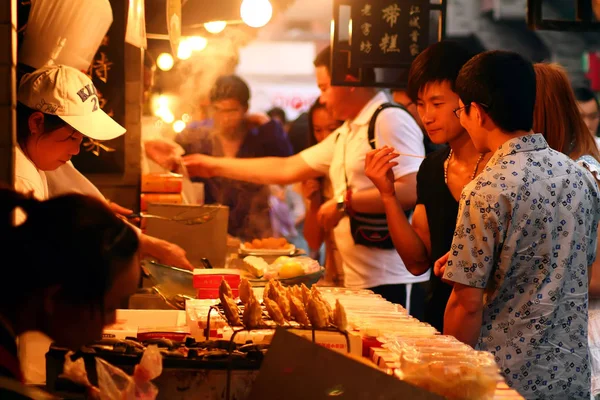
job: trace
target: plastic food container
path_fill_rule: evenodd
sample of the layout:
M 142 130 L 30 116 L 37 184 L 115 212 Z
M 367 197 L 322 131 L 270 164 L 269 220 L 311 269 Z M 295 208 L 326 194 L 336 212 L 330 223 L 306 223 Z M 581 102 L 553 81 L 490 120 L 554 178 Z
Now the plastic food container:
M 223 279 L 227 282 L 232 289 L 238 289 L 241 280 L 240 275 L 240 271 L 235 269 L 222 269 L 195 269 L 193 272 L 193 287 L 199 289 L 211 289 L 215 288 L 218 289 Z
M 449 353 L 436 353 L 408 352 L 402 355 L 399 377 L 409 383 L 452 400 L 484 400 L 493 399 L 497 384 L 501 379 L 492 355 L 485 352 L 472 351 L 467 353 L 459 352 L 453 355 Z

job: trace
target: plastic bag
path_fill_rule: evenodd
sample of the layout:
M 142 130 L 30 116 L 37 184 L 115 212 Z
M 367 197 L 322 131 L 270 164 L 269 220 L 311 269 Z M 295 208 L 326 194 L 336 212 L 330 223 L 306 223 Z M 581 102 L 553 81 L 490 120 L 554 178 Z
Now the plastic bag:
M 75 383 L 83 386 L 87 388 L 89 397 L 93 399 L 98 399 L 100 394 L 98 389 L 91 384 L 88 378 L 83 357 L 79 358 L 74 361 L 72 360 L 73 352 L 68 352 L 65 356 L 65 361 L 63 367 L 63 373 L 59 376 L 62 378 L 68 379 Z
M 162 356 L 157 345 L 150 345 L 146 349 L 139 364 L 135 367 L 133 376 L 129 376 L 123 371 L 100 358 L 96 357 L 96 368 L 98 379 L 98 389 L 91 385 L 86 372 L 83 358 L 71 362 L 71 352 L 65 358 L 64 371 L 62 376 L 89 388 L 91 397 L 102 400 L 155 400 L 158 394 L 158 388 L 150 382 L 162 374 Z
M 126 400 L 155 400 L 158 394 L 158 388 L 150 382 L 162 373 L 162 356 L 159 349 L 155 344 L 147 347 L 139 364 L 135 367 L 133 377 L 126 374 L 120 369 L 113 366 L 100 358 L 96 358 L 96 365 L 98 377 L 98 384 L 100 392 L 100 400 L 107 400 L 119 399 Z

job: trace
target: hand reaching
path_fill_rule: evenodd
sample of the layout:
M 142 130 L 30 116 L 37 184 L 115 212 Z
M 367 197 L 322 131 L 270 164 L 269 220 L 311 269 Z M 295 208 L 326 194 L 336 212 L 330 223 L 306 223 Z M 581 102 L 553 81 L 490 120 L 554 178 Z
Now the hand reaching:
M 393 169 L 398 163 L 394 161 L 399 155 L 394 149 L 387 146 L 382 148 L 373 150 L 366 155 L 365 166 L 365 174 L 374 184 L 380 192 L 382 196 L 395 196 L 395 189 L 394 185 L 395 179 Z

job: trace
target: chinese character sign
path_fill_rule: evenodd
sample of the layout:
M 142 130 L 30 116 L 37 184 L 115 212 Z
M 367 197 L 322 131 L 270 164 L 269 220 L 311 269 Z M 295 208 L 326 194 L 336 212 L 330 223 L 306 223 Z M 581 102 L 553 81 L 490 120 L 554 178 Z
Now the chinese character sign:
M 430 9 L 429 0 L 361 0 L 352 3 L 352 15 L 353 25 L 359 28 L 352 31 L 352 49 L 351 68 L 374 67 L 381 67 L 410 64 L 415 57 L 425 48 L 429 45 L 429 13 Z
M 111 0 L 114 16 L 114 21 L 99 47 L 86 73 L 92 80 L 99 100 L 98 106 L 121 125 L 125 125 L 125 45 L 124 41 L 125 27 L 125 13 L 121 13 L 116 10 L 128 8 L 129 0 Z M 124 136 L 112 140 L 101 142 L 85 138 L 80 153 L 72 159 L 78 170 L 84 173 L 104 174 L 123 173 L 125 166 L 125 145 Z

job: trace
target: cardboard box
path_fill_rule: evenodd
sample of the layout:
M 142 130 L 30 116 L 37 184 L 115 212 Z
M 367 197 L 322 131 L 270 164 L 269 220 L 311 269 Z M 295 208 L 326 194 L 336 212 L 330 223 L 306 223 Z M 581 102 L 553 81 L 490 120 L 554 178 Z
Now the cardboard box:
M 103 338 L 125 339 L 127 337 L 137 337 L 140 331 L 149 337 L 152 332 L 167 333 L 182 333 L 183 330 L 189 334 L 189 329 L 187 324 L 185 311 L 171 310 L 137 310 L 119 309 L 116 313 L 116 323 L 105 328 L 103 332 Z
M 178 245 L 185 250 L 188 259 L 195 267 L 203 267 L 202 258 L 207 258 L 214 268 L 221 268 L 225 266 L 227 246 L 227 234 L 229 211 L 228 207 L 216 205 L 181 205 L 159 204 L 149 204 L 148 209 L 149 214 L 172 218 L 184 218 L 189 222 L 166 220 L 153 218 L 147 220 L 147 234 L 170 242 Z
M 337 332 L 326 332 L 316 331 L 315 338 L 316 344 L 326 348 L 343 354 L 347 354 L 349 353 L 355 356 L 362 356 L 362 340 L 360 335 L 350 332 L 348 333 L 350 344 L 350 352 L 348 352 L 346 339 L 345 336 Z M 298 335 L 312 341 L 312 331 L 308 330 L 301 330 L 291 329 L 290 332 Z
M 150 193 L 145 194 L 141 194 L 140 199 L 141 200 L 140 205 L 141 211 L 144 212 L 148 211 L 149 205 L 153 203 L 160 204 L 180 204 L 184 201 L 181 194 L 172 194 Z M 149 213 L 152 214 L 152 212 Z
M 317 345 L 284 329 L 278 329 L 262 364 L 259 375 L 254 383 L 248 400 L 278 399 L 283 398 L 287 400 L 322 399 L 332 397 L 338 397 L 348 400 L 370 399 L 387 400 L 405 399 L 418 400 L 441 399 L 441 397 L 388 375 L 370 365 L 366 365 L 360 358 L 345 356 Z
M 158 173 L 153 174 L 146 174 L 142 175 L 141 184 L 141 193 L 171 193 L 180 194 L 182 191 L 183 183 L 183 179 L 182 175 L 169 173 L 162 174 Z

